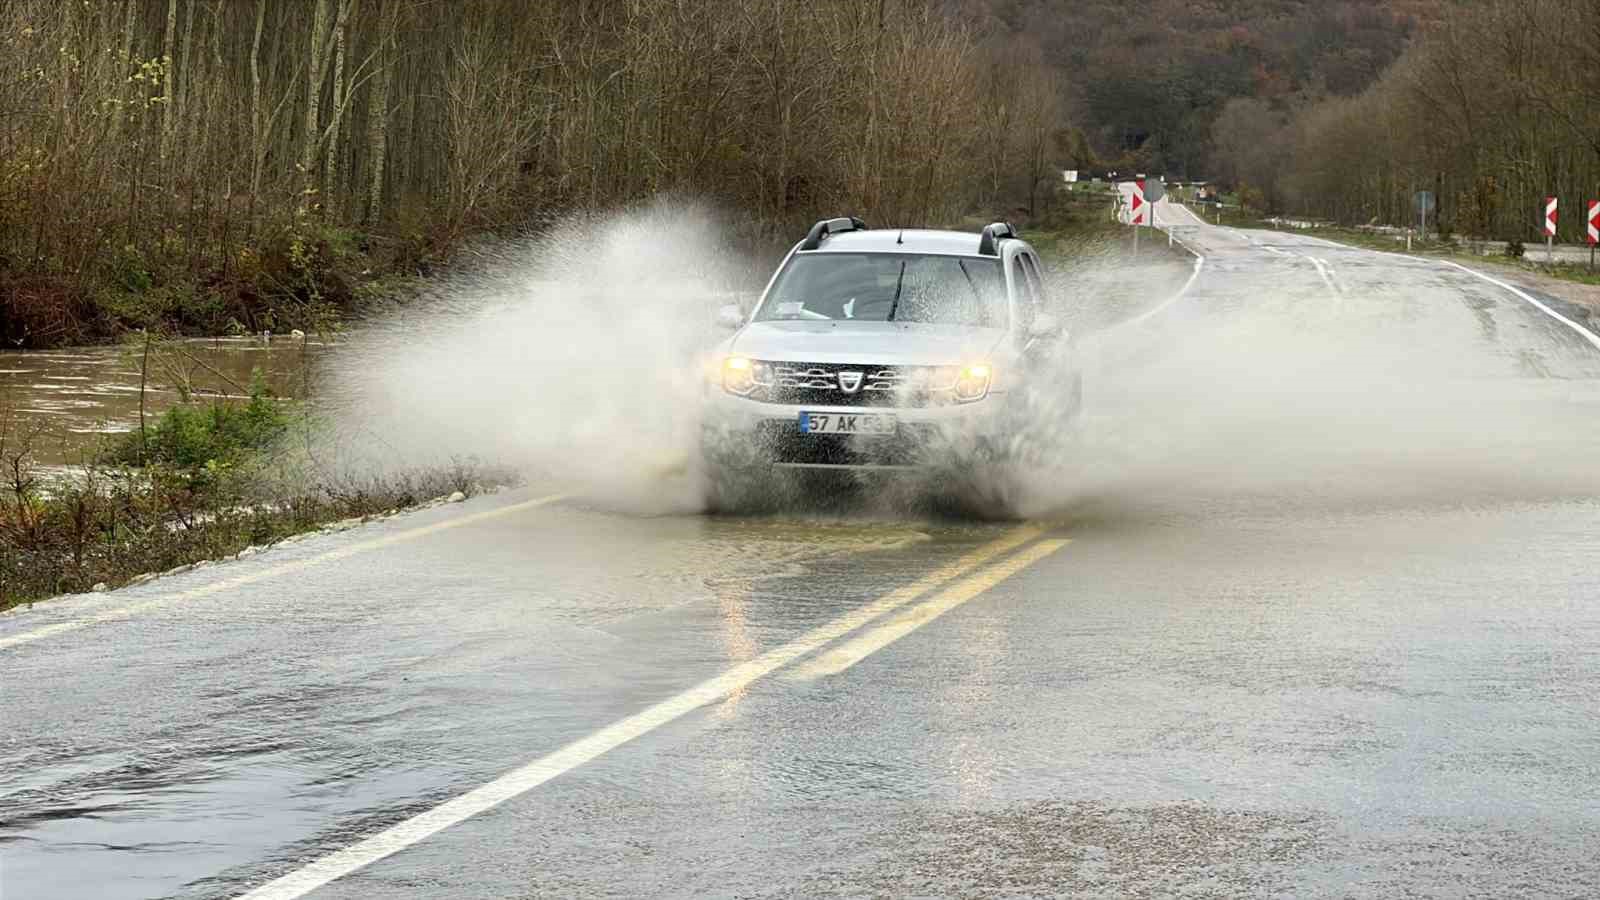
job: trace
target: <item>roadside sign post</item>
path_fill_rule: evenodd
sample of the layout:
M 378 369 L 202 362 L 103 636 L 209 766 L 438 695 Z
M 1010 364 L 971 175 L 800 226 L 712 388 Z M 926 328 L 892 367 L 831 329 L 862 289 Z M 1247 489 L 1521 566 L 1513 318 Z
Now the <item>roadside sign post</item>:
M 1596 244 L 1600 244 L 1600 201 L 1590 200 L 1587 204 L 1587 241 L 1590 247 L 1590 258 L 1589 265 L 1592 270 L 1595 265 Z
M 1420 216 L 1420 224 L 1418 228 L 1418 234 L 1421 240 L 1426 240 L 1426 232 L 1429 213 L 1436 208 L 1436 198 L 1432 192 L 1424 190 L 1414 193 L 1414 206 Z
M 1139 229 L 1145 223 L 1147 203 L 1145 192 L 1145 181 L 1136 179 L 1132 184 L 1131 201 L 1130 209 L 1134 235 L 1133 248 L 1134 256 L 1138 257 Z
M 1136 182 L 1137 193 L 1149 211 L 1149 225 L 1154 228 L 1159 228 L 1156 204 L 1165 197 L 1165 180 L 1163 176 L 1155 179 L 1142 179 Z M 1168 235 L 1170 247 L 1172 241 L 1172 236 L 1169 229 Z
M 1545 199 L 1544 231 L 1547 239 L 1547 263 L 1553 263 L 1553 240 L 1557 230 L 1558 212 L 1558 197 L 1551 196 Z

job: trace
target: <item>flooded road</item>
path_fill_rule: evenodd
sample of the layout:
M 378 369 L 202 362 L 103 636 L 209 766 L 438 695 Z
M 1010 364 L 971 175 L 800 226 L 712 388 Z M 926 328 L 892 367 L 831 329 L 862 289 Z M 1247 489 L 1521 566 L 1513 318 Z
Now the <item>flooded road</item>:
M 1031 484 L 1038 512 L 1021 521 L 981 522 L 797 510 L 760 518 L 616 515 L 552 483 L 429 510 L 100 596 L 66 598 L 0 618 L 0 897 L 340 897 L 1367 896 L 1600 896 L 1600 472 L 1584 454 L 1600 421 L 1600 346 L 1515 294 L 1469 275 L 1281 235 L 1204 228 L 1186 236 L 1207 259 L 1191 288 L 1158 315 L 1092 350 L 1100 360 L 1083 457 Z
M 93 455 L 104 436 L 138 429 L 142 370 L 147 422 L 180 400 L 185 390 L 195 397 L 237 397 L 247 394 L 257 370 L 271 390 L 281 396 L 300 398 L 315 381 L 318 366 L 333 350 L 320 340 L 280 336 L 267 340 L 260 337 L 183 340 L 156 342 L 146 360 L 143 343 L 42 351 L 0 351 L 0 419 L 7 419 L 11 435 L 30 435 L 38 462 L 48 468 L 76 465 Z

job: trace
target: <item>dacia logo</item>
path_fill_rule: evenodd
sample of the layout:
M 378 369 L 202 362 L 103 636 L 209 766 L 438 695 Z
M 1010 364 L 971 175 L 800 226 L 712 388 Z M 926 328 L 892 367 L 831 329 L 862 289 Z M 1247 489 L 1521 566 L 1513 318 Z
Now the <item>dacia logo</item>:
M 857 371 L 842 371 L 838 373 L 839 388 L 846 394 L 855 394 L 861 390 L 865 373 Z

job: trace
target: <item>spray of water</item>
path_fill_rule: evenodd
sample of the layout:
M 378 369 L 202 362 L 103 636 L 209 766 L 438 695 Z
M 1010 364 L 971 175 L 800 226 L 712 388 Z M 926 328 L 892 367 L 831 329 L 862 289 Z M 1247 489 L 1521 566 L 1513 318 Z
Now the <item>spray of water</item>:
M 747 276 L 744 260 L 730 254 L 718 217 L 704 208 L 659 205 L 634 212 L 563 222 L 536 237 L 509 242 L 479 254 L 470 272 L 441 279 L 410 312 L 362 330 L 336 364 L 337 455 L 357 466 L 396 468 L 433 465 L 464 459 L 513 468 L 535 483 L 558 485 L 631 510 L 653 512 L 693 510 L 701 501 L 693 460 L 698 430 L 700 357 L 716 339 L 713 312 Z
M 1058 287 L 1077 335 L 1070 362 L 1086 374 L 1088 409 L 1076 420 L 1059 384 L 1045 377 L 1026 393 L 1008 459 L 980 467 L 953 460 L 934 478 L 865 479 L 851 494 L 856 507 L 872 512 L 926 511 L 929 493 L 958 494 L 984 515 L 1062 515 L 1087 505 L 1204 510 L 1218 503 L 1315 504 L 1514 502 L 1600 494 L 1600 471 L 1591 452 L 1600 433 L 1593 381 L 1521 377 L 1496 346 L 1436 325 L 1456 319 L 1427 313 L 1460 302 L 1441 288 L 1437 296 L 1377 289 L 1332 300 L 1314 277 L 1295 288 L 1237 273 L 1137 325 L 1123 325 L 1138 309 L 1106 301 L 1105 286 L 1130 280 L 1110 258 L 1076 270 Z M 571 222 L 487 254 L 474 275 L 445 280 L 417 310 L 361 332 L 335 372 L 343 456 L 371 466 L 407 467 L 466 457 L 514 467 L 531 478 L 634 513 L 692 512 L 705 508 L 706 484 L 698 465 L 704 354 L 722 335 L 711 322 L 730 291 L 757 285 L 771 259 L 753 263 L 733 253 L 717 214 L 701 207 L 661 204 L 633 212 Z M 817 495 L 774 478 L 774 498 L 803 504 Z M 1154 267 L 1174 291 L 1187 266 Z
M 1536 325 L 1524 336 L 1495 333 L 1490 316 L 1464 316 L 1462 286 L 1413 272 L 1376 269 L 1366 281 L 1330 289 L 1309 272 L 1298 281 L 1241 267 L 1218 275 L 1153 319 L 1103 330 L 1084 341 L 1091 408 L 1071 447 L 1046 468 L 1011 473 L 1015 507 L 1024 514 L 1054 514 L 1091 504 L 1211 515 L 1226 505 L 1273 513 L 1291 509 L 1339 510 L 1600 499 L 1600 469 L 1591 450 L 1600 438 L 1600 359 L 1579 342 L 1554 340 Z

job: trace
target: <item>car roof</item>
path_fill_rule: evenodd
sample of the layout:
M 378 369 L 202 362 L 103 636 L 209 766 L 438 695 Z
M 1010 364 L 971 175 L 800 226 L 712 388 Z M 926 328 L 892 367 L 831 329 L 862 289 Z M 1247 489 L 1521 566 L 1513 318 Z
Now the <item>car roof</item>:
M 980 237 L 979 233 L 925 229 L 895 229 L 885 228 L 837 233 L 826 238 L 818 249 L 809 253 L 872 252 L 896 252 L 978 256 Z

